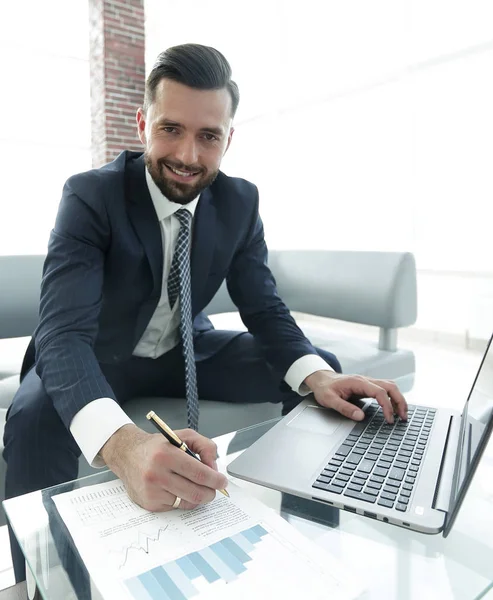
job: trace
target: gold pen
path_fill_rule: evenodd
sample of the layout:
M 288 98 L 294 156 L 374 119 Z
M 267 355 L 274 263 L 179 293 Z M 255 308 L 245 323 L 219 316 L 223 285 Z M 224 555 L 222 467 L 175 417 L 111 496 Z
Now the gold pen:
M 146 416 L 148 420 L 152 422 L 155 427 L 162 433 L 171 444 L 183 451 L 190 456 L 200 461 L 200 457 L 190 450 L 186 443 L 182 441 L 176 433 L 159 417 L 158 417 L 154 411 L 150 411 Z M 230 497 L 226 489 L 218 490 L 227 497 Z

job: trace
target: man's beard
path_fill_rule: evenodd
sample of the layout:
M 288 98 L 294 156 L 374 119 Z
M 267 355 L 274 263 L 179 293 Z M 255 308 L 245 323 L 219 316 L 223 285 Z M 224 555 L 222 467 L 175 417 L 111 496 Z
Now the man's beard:
M 218 174 L 218 170 L 212 172 L 205 176 L 203 175 L 204 170 L 201 169 L 202 174 L 197 182 L 193 185 L 178 182 L 168 179 L 165 174 L 167 168 L 164 164 L 169 164 L 176 169 L 186 171 L 196 171 L 199 169 L 189 167 L 183 164 L 170 163 L 162 159 L 158 159 L 156 163 L 153 163 L 151 158 L 146 151 L 144 155 L 146 166 L 153 180 L 161 192 L 168 200 L 182 205 L 186 205 L 192 201 L 206 188 L 213 183 Z

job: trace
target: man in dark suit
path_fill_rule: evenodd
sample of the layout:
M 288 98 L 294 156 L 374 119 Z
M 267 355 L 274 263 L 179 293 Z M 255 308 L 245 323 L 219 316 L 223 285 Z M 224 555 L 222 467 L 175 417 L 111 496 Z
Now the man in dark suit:
M 393 382 L 342 375 L 336 356 L 313 347 L 295 323 L 279 296 L 269 269 L 256 187 L 245 180 L 228 177 L 218 170 L 233 137 L 232 121 L 240 98 L 226 59 L 215 49 L 189 43 L 162 52 L 147 79 L 144 106 L 137 111 L 137 128 L 145 153 L 123 152 L 115 161 L 99 169 L 71 177 L 65 185 L 56 221 L 50 240 L 42 281 L 39 325 L 34 336 L 35 358 L 26 357 L 24 378 L 11 407 L 5 429 L 6 491 L 8 498 L 76 478 L 81 450 L 93 466 L 108 465 L 124 482 L 132 499 L 150 510 L 188 509 L 213 499 L 216 490 L 226 487 L 227 479 L 216 470 L 214 444 L 195 431 L 198 424 L 198 398 L 238 402 L 283 402 L 285 414 L 311 391 L 318 402 L 358 421 L 364 414 L 347 400 L 353 393 L 377 398 L 390 422 L 394 410 L 405 419 L 406 402 Z M 120 407 L 133 395 L 186 396 L 190 429 L 178 433 L 203 461 L 195 461 L 166 442 L 162 436 L 147 434 L 131 422 Z M 249 333 L 216 331 L 202 312 L 225 279 Z M 13 544 L 16 579 L 23 579 L 22 557 Z

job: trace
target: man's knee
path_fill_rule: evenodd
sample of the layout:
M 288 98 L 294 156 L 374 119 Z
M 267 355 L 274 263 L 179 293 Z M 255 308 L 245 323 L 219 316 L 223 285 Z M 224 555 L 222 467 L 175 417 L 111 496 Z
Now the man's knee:
M 46 426 L 51 421 L 55 421 L 57 416 L 52 401 L 46 393 L 42 384 L 39 378 L 32 369 L 24 379 L 12 402 L 8 410 L 4 436 L 6 448 L 15 441 L 23 441 L 28 445 L 33 440 L 35 431 L 42 436 L 46 433 Z
M 72 436 L 64 425 L 54 407 L 51 399 L 46 393 L 38 376 L 32 370 L 24 379 L 10 407 L 4 431 L 4 457 L 7 463 L 7 494 L 14 495 L 49 486 L 62 481 L 67 481 L 77 475 L 77 461 L 80 451 Z

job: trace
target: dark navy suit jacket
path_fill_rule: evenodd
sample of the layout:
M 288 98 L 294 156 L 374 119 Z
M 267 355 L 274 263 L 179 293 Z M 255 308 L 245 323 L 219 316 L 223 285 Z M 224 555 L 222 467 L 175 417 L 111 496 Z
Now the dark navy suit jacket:
M 100 397 L 116 398 L 100 368 L 100 363 L 119 363 L 129 359 L 155 310 L 161 294 L 163 253 L 160 227 L 145 179 L 145 167 L 142 153 L 124 152 L 111 163 L 101 168 L 73 176 L 65 184 L 54 228 L 51 233 L 42 281 L 39 324 L 34 336 L 36 370 L 62 419 L 68 428 L 74 415 L 89 402 Z M 212 348 L 199 333 L 213 327 L 202 311 L 211 300 L 224 280 L 245 324 L 261 346 L 280 383 L 292 363 L 305 354 L 317 353 L 297 326 L 277 293 L 274 279 L 267 265 L 267 250 L 258 209 L 258 191 L 254 185 L 242 179 L 228 177 L 220 172 L 213 184 L 202 192 L 195 213 L 191 257 L 192 307 L 194 322 L 196 360 L 202 360 L 216 352 L 236 334 L 224 331 Z M 29 369 L 34 357 L 28 354 L 24 366 Z

